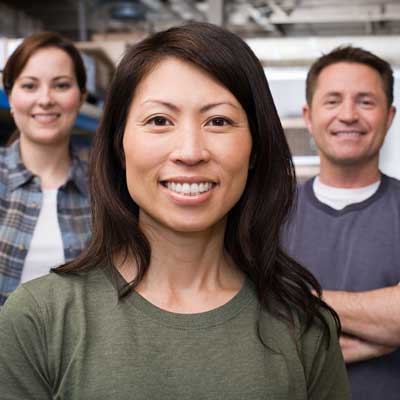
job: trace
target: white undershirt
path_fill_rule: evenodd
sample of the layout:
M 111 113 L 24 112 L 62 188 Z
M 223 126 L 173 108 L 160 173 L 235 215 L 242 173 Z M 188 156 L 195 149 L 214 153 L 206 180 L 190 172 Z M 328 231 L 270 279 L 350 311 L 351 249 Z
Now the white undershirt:
M 24 265 L 21 278 L 21 283 L 25 282 L 44 275 L 48 273 L 50 268 L 65 262 L 63 245 L 61 233 L 58 221 L 57 210 L 57 199 L 58 189 L 47 189 L 43 191 L 43 201 L 37 222 L 33 234 Z
M 381 181 L 380 180 L 370 185 L 359 188 L 339 188 L 326 185 L 321 182 L 318 176 L 314 179 L 313 188 L 315 195 L 319 201 L 337 210 L 340 210 L 349 205 L 362 202 L 370 197 L 377 191 Z

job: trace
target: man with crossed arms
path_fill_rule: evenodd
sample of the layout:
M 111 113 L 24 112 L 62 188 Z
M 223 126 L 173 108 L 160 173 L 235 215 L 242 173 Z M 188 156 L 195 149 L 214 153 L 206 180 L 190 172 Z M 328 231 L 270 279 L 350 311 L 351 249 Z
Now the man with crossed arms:
M 307 103 L 302 111 L 308 129 L 320 152 L 320 175 L 306 182 L 299 189 L 297 203 L 283 237 L 283 242 L 289 254 L 310 270 L 320 282 L 323 289 L 323 299 L 335 309 L 339 316 L 342 324 L 341 346 L 347 366 L 354 400 L 400 400 L 400 288 L 400 182 L 383 174 L 379 169 L 379 151 L 395 115 L 393 104 L 393 73 L 390 65 L 370 52 L 349 46 L 338 48 L 316 60 L 308 74 L 306 86 Z

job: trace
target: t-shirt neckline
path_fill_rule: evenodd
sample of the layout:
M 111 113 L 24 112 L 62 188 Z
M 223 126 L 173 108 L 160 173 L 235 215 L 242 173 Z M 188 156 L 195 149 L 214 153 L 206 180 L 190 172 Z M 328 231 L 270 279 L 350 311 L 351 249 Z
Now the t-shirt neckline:
M 312 178 L 307 181 L 304 188 L 307 196 L 313 205 L 326 213 L 334 216 L 338 216 L 346 214 L 355 211 L 366 208 L 384 194 L 387 189 L 388 185 L 388 177 L 384 174 L 381 173 L 381 180 L 380 184 L 378 188 L 373 195 L 361 202 L 355 203 L 348 205 L 342 209 L 338 210 L 335 209 L 326 204 L 321 202 L 316 196 L 313 189 L 313 184 L 315 177 Z
M 120 301 L 134 308 L 151 319 L 157 321 L 163 325 L 182 330 L 204 329 L 219 325 L 233 318 L 237 315 L 249 304 L 256 301 L 255 289 L 249 278 L 245 278 L 241 289 L 229 300 L 224 304 L 214 309 L 204 312 L 189 314 L 174 313 L 160 308 L 153 304 L 138 293 L 134 291 L 123 297 Z M 106 276 L 115 288 L 123 288 L 127 283 L 117 269 L 113 266 L 104 268 Z

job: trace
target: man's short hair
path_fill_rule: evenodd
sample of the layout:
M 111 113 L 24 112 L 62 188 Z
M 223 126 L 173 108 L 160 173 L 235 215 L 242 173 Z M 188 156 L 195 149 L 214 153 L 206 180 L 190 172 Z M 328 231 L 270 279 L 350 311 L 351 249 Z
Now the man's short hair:
M 312 65 L 308 73 L 306 83 L 306 98 L 308 105 L 311 105 L 312 99 L 315 92 L 318 78 L 322 70 L 330 65 L 342 62 L 357 63 L 366 65 L 377 71 L 382 79 L 383 87 L 387 100 L 388 107 L 392 106 L 393 98 L 393 86 L 394 84 L 393 71 L 389 63 L 379 57 L 368 51 L 358 47 L 348 46 L 339 46 L 327 54 L 325 54 L 316 60 Z

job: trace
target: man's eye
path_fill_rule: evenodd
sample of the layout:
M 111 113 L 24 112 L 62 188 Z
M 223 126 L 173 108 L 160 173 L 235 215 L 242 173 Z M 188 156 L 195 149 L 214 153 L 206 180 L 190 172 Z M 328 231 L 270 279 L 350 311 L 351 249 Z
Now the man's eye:
M 149 119 L 147 123 L 151 125 L 160 126 L 166 126 L 171 125 L 171 122 L 166 118 L 161 116 L 157 116 L 150 119 Z
M 369 100 L 362 100 L 361 103 L 363 106 L 369 106 L 373 105 L 373 102 Z
M 326 104 L 332 106 L 338 104 L 338 100 L 330 100 L 326 101 Z

